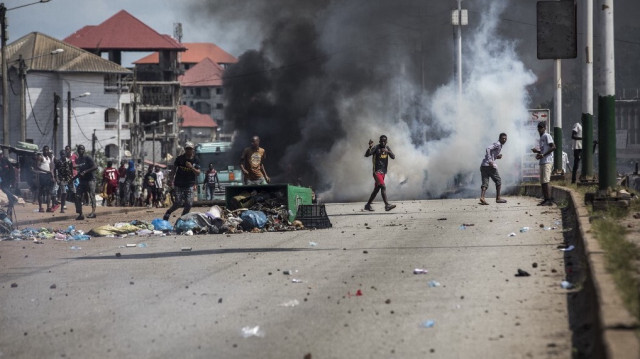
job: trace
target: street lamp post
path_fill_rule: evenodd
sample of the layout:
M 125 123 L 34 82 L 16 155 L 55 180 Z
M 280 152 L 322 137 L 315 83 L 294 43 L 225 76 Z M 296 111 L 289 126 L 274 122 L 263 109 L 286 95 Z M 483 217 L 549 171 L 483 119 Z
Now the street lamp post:
M 35 2 L 26 4 L 7 9 L 4 3 L 0 3 L 0 47 L 2 67 L 1 71 L 2 81 L 2 92 L 3 134 L 3 141 L 6 145 L 10 145 L 10 137 L 9 132 L 10 130 L 9 117 L 8 82 L 7 76 L 6 45 L 8 39 L 7 24 L 6 12 L 12 10 L 36 4 L 49 2 L 51 0 L 42 0 Z

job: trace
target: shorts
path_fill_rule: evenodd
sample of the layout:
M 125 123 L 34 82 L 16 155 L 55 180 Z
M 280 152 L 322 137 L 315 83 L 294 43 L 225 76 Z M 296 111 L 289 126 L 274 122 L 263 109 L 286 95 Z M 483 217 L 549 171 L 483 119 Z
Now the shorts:
M 545 164 L 541 164 L 540 167 L 540 180 L 541 184 L 545 184 L 550 182 L 552 169 L 553 164 L 551 163 L 547 163 Z
M 487 189 L 489 184 L 490 177 L 494 182 L 497 187 L 501 185 L 501 178 L 496 167 L 490 166 L 481 166 L 480 168 L 482 184 L 481 183 L 481 188 Z
M 374 178 L 375 183 L 374 186 L 378 187 L 384 187 L 385 185 L 384 178 L 385 180 L 385 174 L 381 172 L 374 172 L 373 176 Z

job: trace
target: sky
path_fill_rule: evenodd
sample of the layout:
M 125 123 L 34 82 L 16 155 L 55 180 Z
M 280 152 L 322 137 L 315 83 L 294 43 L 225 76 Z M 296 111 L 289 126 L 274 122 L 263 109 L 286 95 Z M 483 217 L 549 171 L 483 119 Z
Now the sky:
M 7 12 L 10 42 L 32 31 L 38 31 L 61 40 L 86 25 L 97 25 L 123 9 L 162 34 L 172 35 L 174 22 L 183 23 L 183 42 L 213 42 L 239 59 L 239 65 L 227 72 L 225 84 L 228 101 L 226 115 L 242 126 L 239 136 L 248 140 L 252 134 L 259 134 L 268 153 L 267 164 L 270 176 L 288 182 L 298 179 L 315 187 L 325 200 L 348 201 L 366 198 L 371 189 L 370 160 L 363 157 L 368 141 L 386 133 L 397 158 L 391 162 L 388 180 L 391 200 L 436 197 L 450 190 L 454 178 L 473 188 L 479 188 L 479 166 L 487 146 L 496 141 L 501 131 L 510 134 L 500 165 L 505 183 L 513 182 L 513 170 L 531 144 L 531 136 L 521 133 L 517 125 L 527 117 L 527 108 L 537 108 L 553 98 L 553 61 L 536 59 L 536 0 L 464 0 L 462 6 L 469 9 L 469 25 L 463 29 L 463 96 L 460 102 L 454 74 L 454 44 L 450 12 L 456 2 L 452 0 L 180 0 L 52 0 Z M 634 16 L 640 12 L 638 0 L 616 0 L 616 44 L 619 84 L 639 87 L 635 67 L 620 64 L 638 63 L 640 30 Z M 563 61 L 563 80 L 568 90 L 580 84 L 579 59 Z M 580 114 L 578 105 L 577 112 L 566 114 L 565 126 L 567 133 Z M 4 3 L 9 8 L 31 2 L 12 0 Z M 132 59 L 124 57 L 125 64 L 145 55 L 136 53 Z M 599 53 L 593 51 L 597 69 Z

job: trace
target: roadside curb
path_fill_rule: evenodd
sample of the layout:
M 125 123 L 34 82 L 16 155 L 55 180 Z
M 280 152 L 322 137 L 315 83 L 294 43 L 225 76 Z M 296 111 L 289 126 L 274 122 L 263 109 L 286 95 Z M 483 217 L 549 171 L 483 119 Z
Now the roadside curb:
M 579 235 L 578 241 L 582 241 L 581 246 L 584 250 L 584 256 L 588 265 L 589 279 L 593 287 L 593 301 L 597 308 L 597 313 L 593 313 L 598 324 L 598 332 L 606 358 L 638 358 L 640 351 L 640 340 L 636 334 L 639 323 L 624 306 L 623 301 L 617 290 L 613 277 L 606 269 L 606 254 L 592 233 L 588 209 L 583 200 L 577 198 L 578 194 L 566 187 L 552 186 L 553 197 L 557 199 L 563 198 L 570 201 L 575 212 L 576 223 Z M 540 195 L 540 185 L 523 185 L 524 195 Z

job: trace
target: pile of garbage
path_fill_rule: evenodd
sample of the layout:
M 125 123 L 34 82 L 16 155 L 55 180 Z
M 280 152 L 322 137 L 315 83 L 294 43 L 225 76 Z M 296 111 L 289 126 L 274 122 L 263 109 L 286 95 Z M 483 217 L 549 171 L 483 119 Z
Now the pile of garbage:
M 21 230 L 15 229 L 8 233 L 3 233 L 3 237 L 2 240 L 31 240 L 35 242 L 39 242 L 45 239 L 52 239 L 61 241 L 84 240 L 88 240 L 92 238 L 81 230 L 77 230 L 72 224 L 66 230 L 56 230 L 45 228 L 41 228 L 37 229 L 28 227 Z

